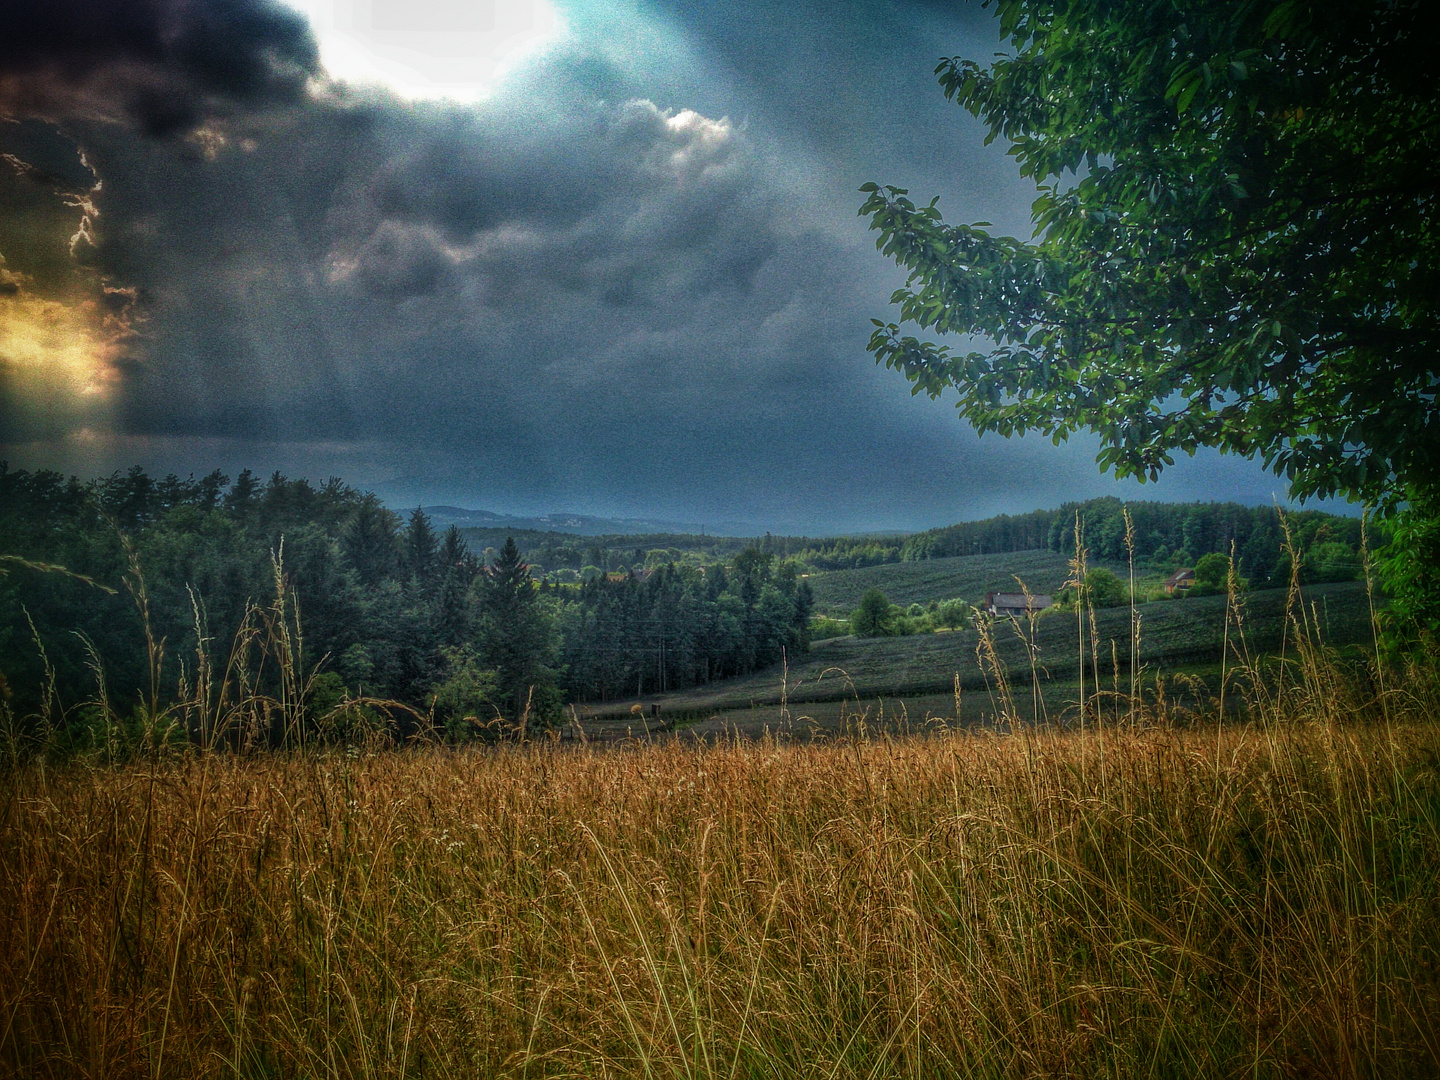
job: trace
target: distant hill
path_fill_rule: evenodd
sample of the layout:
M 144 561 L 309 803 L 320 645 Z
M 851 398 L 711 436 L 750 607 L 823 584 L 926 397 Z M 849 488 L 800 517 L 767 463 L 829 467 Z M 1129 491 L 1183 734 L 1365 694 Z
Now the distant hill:
M 612 519 L 568 512 L 557 512 L 535 517 L 524 517 L 443 505 L 421 507 L 435 527 L 442 529 L 455 525 L 462 529 L 511 529 L 519 531 L 562 533 L 587 536 L 666 534 L 705 534 L 719 536 L 756 536 L 754 528 L 743 523 L 723 522 L 715 524 L 681 523 L 652 519 Z

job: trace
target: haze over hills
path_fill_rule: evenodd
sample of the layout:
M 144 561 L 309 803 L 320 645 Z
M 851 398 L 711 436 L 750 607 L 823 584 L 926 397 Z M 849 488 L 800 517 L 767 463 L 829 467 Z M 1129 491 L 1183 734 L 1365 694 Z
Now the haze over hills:
M 715 523 L 676 522 L 653 519 L 614 519 L 561 511 L 535 517 L 517 516 L 445 505 L 421 506 L 436 528 L 445 529 L 452 525 L 462 528 L 501 528 L 545 532 L 561 532 L 587 536 L 659 534 L 690 534 L 724 536 L 754 536 L 763 531 L 748 523 L 730 521 Z

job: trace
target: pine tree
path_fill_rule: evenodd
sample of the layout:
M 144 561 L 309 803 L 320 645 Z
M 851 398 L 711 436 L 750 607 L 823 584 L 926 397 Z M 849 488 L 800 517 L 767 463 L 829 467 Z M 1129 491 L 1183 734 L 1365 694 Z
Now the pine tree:
M 487 667 L 497 670 L 499 706 L 513 722 L 531 727 L 546 724 L 559 712 L 560 698 L 553 664 L 557 651 L 554 622 L 536 590 L 513 537 L 508 539 L 477 581 L 479 620 L 479 651 Z
M 374 495 L 367 494 L 360 502 L 342 536 L 342 546 L 363 585 L 373 586 L 392 573 L 395 564 L 397 519 L 393 513 L 385 509 Z
M 243 520 L 251 507 L 259 490 L 259 485 L 250 469 L 241 469 L 234 484 L 224 498 L 224 508 L 237 518 Z
M 435 533 L 422 509 L 418 507 L 410 514 L 404 541 L 404 553 L 406 568 L 414 579 L 422 583 L 426 583 L 434 571 L 439 546 Z

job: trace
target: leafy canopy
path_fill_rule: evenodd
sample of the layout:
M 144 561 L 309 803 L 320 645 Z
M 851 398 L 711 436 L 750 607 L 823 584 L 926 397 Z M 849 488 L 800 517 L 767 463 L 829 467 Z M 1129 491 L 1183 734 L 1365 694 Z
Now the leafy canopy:
M 857 607 L 850 615 L 850 625 L 852 633 L 860 637 L 873 637 L 889 635 L 893 628 L 892 606 L 886 596 L 877 588 L 872 587 L 863 594 Z
M 867 184 L 864 206 L 881 249 L 911 273 L 895 295 L 901 323 L 877 322 L 869 351 L 933 398 L 955 388 L 960 413 L 982 432 L 1042 431 L 1058 443 L 1082 427 L 1102 435 L 1101 468 L 1152 479 L 1181 452 L 1209 446 L 1262 459 L 1300 498 L 1340 494 L 1393 507 L 1413 485 L 1430 486 L 1440 457 L 1435 303 L 1440 291 L 1434 218 L 1440 111 L 1425 0 L 1197 0 L 1000 0 L 999 22 L 1013 52 L 986 68 L 970 60 L 946 57 L 935 70 L 945 94 L 986 123 L 1038 186 L 1032 243 L 945 221 L 934 203 L 916 206 L 903 189 Z M 976 335 L 993 343 L 987 351 L 963 352 L 901 332 L 902 323 L 938 334 Z

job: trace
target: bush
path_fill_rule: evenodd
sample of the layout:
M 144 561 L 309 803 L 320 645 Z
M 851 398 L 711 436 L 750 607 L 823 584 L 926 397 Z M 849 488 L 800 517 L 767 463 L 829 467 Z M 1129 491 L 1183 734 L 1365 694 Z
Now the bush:
M 1190 591 L 1193 595 L 1209 595 L 1226 593 L 1228 589 L 1228 579 L 1232 562 L 1228 556 L 1217 553 L 1212 553 L 1204 556 L 1196 562 L 1194 569 L 1195 582 Z M 1238 588 L 1243 590 L 1249 583 L 1237 576 L 1236 582 Z
M 814 642 L 848 635 L 852 633 L 849 621 L 821 615 L 814 617 L 810 625 L 810 640 Z

